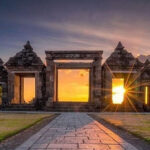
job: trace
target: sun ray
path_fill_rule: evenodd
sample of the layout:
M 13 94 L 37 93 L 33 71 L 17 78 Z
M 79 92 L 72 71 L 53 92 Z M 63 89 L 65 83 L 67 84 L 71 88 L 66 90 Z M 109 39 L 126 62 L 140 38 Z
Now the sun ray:
M 135 111 L 136 112 L 138 112 L 136 108 L 128 96 L 127 95 L 127 99 L 130 104 Z
M 130 93 L 129 92 L 127 96 L 134 98 L 133 99 L 134 101 L 134 99 L 139 102 L 141 102 L 138 98 L 138 97 Z
M 140 83 L 126 88 L 130 91 L 132 89 L 133 89 L 144 86 L 149 85 L 150 85 L 150 82 L 146 82 L 144 83 Z
M 145 69 L 141 69 L 141 71 L 137 73 L 137 74 L 134 78 L 134 79 L 130 81 L 132 82 L 128 84 L 127 89 L 129 87 L 137 80 L 144 70 Z
M 106 112 L 104 111 L 107 110 L 110 106 L 111 108 L 111 104 L 109 104 L 104 108 L 103 108 L 102 112 Z
M 136 112 L 138 112 L 136 108 L 133 104 L 129 97 L 128 96 L 128 100 L 132 107 L 135 111 Z M 140 114 L 138 113 L 136 114 L 140 117 L 138 118 L 142 120 L 142 118 Z
M 118 109 L 118 105 L 116 105 L 115 110 L 116 113 Z
M 112 71 L 111 69 L 107 63 L 108 62 L 105 62 L 106 66 L 114 79 L 115 77 L 115 76 Z
M 128 82 L 132 72 L 135 64 L 135 62 L 134 62 L 129 72 L 130 72 L 127 77 L 125 84 L 125 88 Z

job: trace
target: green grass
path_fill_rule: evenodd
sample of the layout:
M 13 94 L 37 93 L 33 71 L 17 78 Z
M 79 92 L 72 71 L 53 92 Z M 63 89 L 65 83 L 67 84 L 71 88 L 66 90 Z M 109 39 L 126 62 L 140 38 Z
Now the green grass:
M 19 132 L 24 130 L 32 126 L 37 123 L 43 119 L 47 117 L 49 117 L 52 115 L 48 114 L 16 114 L 10 113 L 12 114 L 8 113 L 0 113 L 0 142 L 5 139 L 18 133 Z
M 124 129 L 129 132 L 141 138 L 142 138 L 147 141 L 150 142 L 150 114 L 145 114 L 141 113 L 140 115 L 140 113 L 136 114 L 132 113 L 99 113 L 101 114 L 96 114 L 96 116 L 101 118 L 106 121 L 122 129 Z

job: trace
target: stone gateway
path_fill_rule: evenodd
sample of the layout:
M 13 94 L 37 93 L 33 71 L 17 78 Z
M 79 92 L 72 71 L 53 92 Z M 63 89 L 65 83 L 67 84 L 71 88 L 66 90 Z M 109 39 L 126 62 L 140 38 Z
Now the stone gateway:
M 43 110 L 54 111 L 106 111 L 104 110 L 111 111 L 149 111 L 150 103 L 149 94 L 150 96 L 150 63 L 148 60 L 144 63 L 141 62 L 136 58 L 122 46 L 121 42 L 119 42 L 113 53 L 109 56 L 102 65 L 102 57 L 103 51 L 99 50 L 83 50 L 79 51 L 75 50 L 65 51 L 61 50 L 53 51 L 45 51 L 46 55 L 46 66 L 33 50 L 28 40 L 27 42 L 22 50 L 12 57 L 4 64 L 0 58 L 0 109 L 5 110 L 11 109 L 12 110 L 17 110 L 20 108 L 30 110 L 39 109 Z M 58 69 L 89 69 L 89 100 L 86 102 L 58 102 Z M 30 101 L 25 100 L 25 78 L 30 78 L 34 79 L 34 98 Z M 31 82 L 27 83 L 30 87 Z M 31 92 L 33 88 L 32 87 L 30 92 Z

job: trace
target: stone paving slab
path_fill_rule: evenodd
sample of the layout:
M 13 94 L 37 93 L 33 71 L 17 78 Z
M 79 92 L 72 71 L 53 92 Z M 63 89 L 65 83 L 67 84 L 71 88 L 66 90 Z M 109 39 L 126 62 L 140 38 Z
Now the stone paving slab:
M 26 141 L 23 144 L 16 148 L 16 150 L 138 150 L 134 146 L 127 142 L 116 134 L 98 122 L 93 119 L 85 113 L 62 113 L 61 115 L 56 118 L 45 127 Z

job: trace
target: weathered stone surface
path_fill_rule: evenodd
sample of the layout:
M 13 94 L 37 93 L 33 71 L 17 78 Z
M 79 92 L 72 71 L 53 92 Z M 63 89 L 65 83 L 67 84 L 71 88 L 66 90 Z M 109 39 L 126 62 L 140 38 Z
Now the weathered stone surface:
M 129 88 L 132 84 L 132 87 L 137 87 L 137 84 L 140 83 L 139 79 L 141 71 L 142 66 L 143 68 L 143 63 L 142 63 L 129 52 L 125 49 L 121 42 L 119 42 L 113 53 L 107 58 L 102 67 L 102 86 L 103 92 L 102 90 L 103 100 L 103 107 L 107 107 L 109 105 L 108 109 L 112 109 L 111 108 L 115 110 L 117 106 L 114 105 L 112 101 L 112 79 L 115 78 L 123 78 L 124 80 L 124 82 L 125 88 Z M 128 101 L 126 97 L 121 105 L 118 106 L 121 107 L 123 110 L 125 106 L 126 108 L 126 110 L 129 111 L 133 110 L 132 106 L 131 106 L 129 101 Z M 132 100 L 133 106 L 134 104 L 136 108 L 137 103 L 139 102 L 140 105 L 142 105 L 142 103 L 138 101 L 136 101 Z M 138 91 L 135 91 L 135 94 L 137 97 L 140 95 L 136 94 L 136 92 Z M 133 91 L 136 89 L 132 89 Z
M 1 58 L 0 59 L 0 66 L 4 65 L 3 64 L 3 62 Z
M 133 67 L 133 69 L 137 68 L 138 69 L 142 67 L 143 65 L 140 61 L 133 56 L 132 53 L 129 52 L 125 49 L 124 48 L 121 43 L 122 42 L 119 42 L 113 53 L 107 58 L 103 66 L 107 66 L 112 70 L 127 70 Z
M 2 59 L 0 59 L 0 82 L 4 82 L 7 83 L 7 78 L 8 74 L 6 68 L 4 67 Z
M 33 48 L 31 46 L 29 41 L 28 40 L 25 46 L 24 44 L 24 49 L 20 52 L 19 52 L 13 57 L 11 57 L 5 65 L 9 68 L 10 67 L 18 67 L 22 66 L 25 67 L 38 66 L 42 66 L 44 65 L 42 61 L 33 50 Z
M 23 94 L 24 90 L 23 89 L 24 85 L 23 78 L 28 77 L 34 77 L 35 79 L 35 100 L 32 102 L 38 105 L 35 106 L 42 106 L 43 104 L 42 99 L 46 98 L 45 97 L 46 88 L 45 83 L 46 81 L 45 66 L 41 59 L 37 55 L 33 50 L 32 46 L 31 46 L 29 41 L 26 41 L 28 42 L 24 45 L 24 49 L 19 52 L 13 57 L 11 57 L 5 65 L 7 69 L 9 75 L 8 76 L 8 99 L 10 104 L 12 103 L 19 104 L 23 104 L 25 103 Z
M 67 51 L 60 50 L 62 51 L 56 50 L 58 51 L 46 51 L 45 54 L 46 52 L 47 59 L 53 59 L 51 60 L 56 59 L 73 59 L 71 60 L 75 59 L 79 60 L 79 59 L 83 60 L 82 59 L 84 60 L 89 59 L 97 59 L 102 55 L 103 51 L 97 51 L 91 50 L 93 51 L 85 50 L 79 51 L 75 50 Z
M 147 81 L 145 82 L 150 81 L 150 61 L 148 60 L 146 60 L 143 66 L 143 67 L 140 72 L 141 72 L 140 77 L 140 79 L 143 81 Z
M 140 107 L 144 104 L 144 95 L 145 86 L 150 87 L 150 63 L 148 60 L 143 64 L 137 59 L 129 52 L 125 49 L 121 42 L 119 42 L 113 53 L 106 60 L 102 67 L 101 65 L 102 57 L 102 51 L 87 50 L 77 51 L 78 50 L 65 51 L 61 50 L 57 51 L 46 51 L 46 58 L 47 66 L 44 65 L 42 61 L 33 50 L 33 49 L 28 40 L 24 47 L 24 48 L 13 57 L 12 56 L 4 66 L 3 62 L 0 58 L 0 83 L 3 87 L 3 97 L 8 98 L 7 102 L 11 103 L 15 96 L 19 101 L 20 97 L 23 97 L 23 93 L 19 94 L 20 86 L 23 90 L 23 84 L 20 80 L 25 77 L 35 77 L 36 85 L 35 95 L 38 100 L 39 106 L 44 105 L 48 108 L 52 107 L 53 103 L 58 101 L 58 97 L 57 88 L 57 70 L 60 69 L 89 69 L 89 102 L 95 105 L 98 109 L 101 107 L 105 108 L 107 106 L 112 102 L 112 78 L 124 78 L 125 80 L 133 82 L 132 85 L 137 86 L 137 84 L 141 84 L 138 92 L 143 94 L 138 94 Z M 62 59 L 65 60 L 89 60 L 85 63 L 79 62 L 57 62 Z M 133 104 L 138 102 L 133 100 L 132 99 Z M 44 98 L 44 104 L 42 103 Z M 88 62 L 90 59 L 90 63 Z
M 8 89 L 8 84 L 7 86 L 8 78 L 8 73 L 5 67 L 4 67 L 2 59 L 0 59 L 0 85 L 2 88 L 2 103 L 1 104 L 3 105 L 7 103 Z
M 47 103 L 47 107 L 53 103 L 51 102 L 56 102 L 57 100 L 57 92 L 56 94 L 57 88 L 57 70 L 60 69 L 84 69 L 82 68 L 87 69 L 87 67 L 90 71 L 90 80 L 89 78 L 90 85 L 89 98 L 89 102 L 95 103 L 96 107 L 98 106 L 99 107 L 101 103 L 100 101 L 101 95 L 101 71 L 102 51 L 95 51 L 91 50 L 79 51 L 75 51 L 71 50 L 73 51 L 46 51 L 47 70 L 46 75 L 46 94 L 49 99 Z M 59 59 L 66 60 L 91 60 L 92 62 L 93 63 L 86 62 L 82 63 L 76 62 L 71 62 L 59 63 L 54 61 L 57 60 L 61 60 Z

